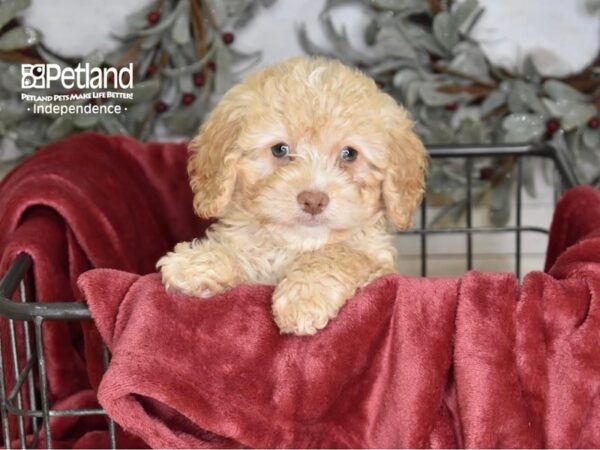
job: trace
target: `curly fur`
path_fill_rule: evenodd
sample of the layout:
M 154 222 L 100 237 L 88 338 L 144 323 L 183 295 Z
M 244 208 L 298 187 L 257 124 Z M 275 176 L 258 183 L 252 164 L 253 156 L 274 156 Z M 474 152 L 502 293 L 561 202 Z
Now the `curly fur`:
M 196 212 L 202 217 L 220 219 L 208 230 L 207 239 L 179 244 L 158 262 L 164 284 L 170 289 L 201 297 L 209 297 L 242 283 L 268 283 L 277 285 L 273 298 L 273 316 L 282 333 L 311 334 L 326 326 L 356 289 L 383 274 L 395 271 L 396 252 L 387 222 L 401 229 L 409 228 L 414 212 L 422 199 L 427 158 L 423 145 L 412 131 L 412 122 L 392 98 L 378 89 L 372 79 L 332 59 L 301 57 L 267 68 L 249 77 L 227 93 L 191 142 L 188 168 Z M 298 194 L 306 189 L 326 192 L 331 200 L 322 213 L 312 216 L 303 211 L 296 199 Z M 271 146 L 281 142 L 287 143 L 292 150 L 289 158 L 277 159 L 271 153 Z M 345 145 L 358 149 L 359 155 L 355 162 L 344 161 L 338 156 Z

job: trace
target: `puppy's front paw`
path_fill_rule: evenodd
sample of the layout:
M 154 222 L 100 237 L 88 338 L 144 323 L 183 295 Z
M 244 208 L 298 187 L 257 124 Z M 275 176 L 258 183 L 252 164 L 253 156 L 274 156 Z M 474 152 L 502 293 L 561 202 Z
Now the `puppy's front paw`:
M 329 321 L 336 316 L 347 299 L 347 292 L 339 286 L 334 285 L 325 287 L 321 284 L 308 281 L 291 281 L 285 278 L 277 287 L 273 295 L 273 302 L 272 307 L 274 319 L 282 333 L 290 333 L 298 335 L 312 335 L 326 326 Z
M 193 243 L 179 243 L 173 251 L 164 256 L 158 261 L 157 266 L 160 270 L 163 284 L 169 292 L 177 293 L 204 298 L 208 298 L 232 288 L 239 283 L 239 277 L 228 258 L 218 252 L 210 252 L 199 248 Z

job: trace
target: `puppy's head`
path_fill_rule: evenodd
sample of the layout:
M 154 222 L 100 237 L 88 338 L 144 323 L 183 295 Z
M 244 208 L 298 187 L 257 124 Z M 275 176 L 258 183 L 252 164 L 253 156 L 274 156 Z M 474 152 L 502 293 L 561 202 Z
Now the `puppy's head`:
M 381 92 L 369 77 L 336 61 L 319 58 L 296 58 L 281 64 L 264 69 L 230 90 L 212 113 L 190 145 L 189 171 L 196 212 L 203 217 L 225 217 L 230 210 L 245 211 L 262 223 L 291 227 L 321 227 L 327 230 L 345 231 L 364 227 L 384 213 L 400 230 L 409 227 L 412 216 L 422 198 L 427 157 L 423 145 L 413 133 L 412 125 L 405 112 L 390 96 Z

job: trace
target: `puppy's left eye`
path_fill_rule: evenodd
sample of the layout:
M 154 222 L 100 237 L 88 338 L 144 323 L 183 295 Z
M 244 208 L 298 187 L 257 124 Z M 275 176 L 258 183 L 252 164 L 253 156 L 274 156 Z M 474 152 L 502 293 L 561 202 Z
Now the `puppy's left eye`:
M 274 157 L 280 159 L 285 157 L 289 155 L 290 151 L 290 148 L 288 144 L 283 143 L 279 143 L 271 147 L 271 151 Z
M 358 151 L 351 147 L 347 146 L 342 149 L 340 153 L 340 157 L 343 161 L 348 162 L 352 162 L 356 160 L 358 155 Z

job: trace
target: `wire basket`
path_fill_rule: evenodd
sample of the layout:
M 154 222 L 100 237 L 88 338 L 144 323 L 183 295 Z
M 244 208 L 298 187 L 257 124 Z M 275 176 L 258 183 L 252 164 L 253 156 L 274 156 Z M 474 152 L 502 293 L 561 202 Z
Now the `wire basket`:
M 13 262 L 0 282 L 0 316 L 8 322 L 9 343 L 0 341 L 0 405 L 2 434 L 5 447 L 9 449 L 14 431 L 10 429 L 10 423 L 16 423 L 17 440 L 20 448 L 35 448 L 41 445 L 52 449 L 53 439 L 51 418 L 65 416 L 105 415 L 107 422 L 110 448 L 118 448 L 116 425 L 101 408 L 75 409 L 54 409 L 49 399 L 43 338 L 43 326 L 46 321 L 74 321 L 91 320 L 90 312 L 85 305 L 73 302 L 55 303 L 37 303 L 31 270 L 32 260 L 27 254 L 20 254 Z M 558 151 L 548 146 L 433 146 L 428 148 L 431 158 L 459 158 L 464 161 L 465 193 L 465 222 L 464 226 L 438 227 L 427 227 L 429 206 L 425 200 L 420 209 L 420 226 L 404 232 L 415 236 L 420 250 L 420 274 L 427 277 L 429 252 L 428 237 L 434 235 L 461 235 L 465 237 L 466 271 L 474 267 L 474 236 L 480 234 L 495 235 L 508 233 L 514 235 L 515 250 L 514 259 L 514 271 L 520 278 L 522 269 L 522 248 L 523 236 L 530 233 L 547 234 L 547 228 L 524 225 L 522 220 L 523 198 L 523 177 L 522 164 L 523 158 L 541 158 L 551 161 L 557 175 L 554 185 L 554 200 L 564 190 L 577 184 L 575 176 Z M 516 172 L 514 193 L 515 225 L 477 227 L 473 226 L 473 167 L 477 160 L 490 157 L 513 158 Z M 5 361 L 11 361 L 15 383 L 8 391 Z M 104 351 L 104 366 L 108 367 L 110 355 L 105 346 Z M 23 336 L 22 345 L 17 345 L 17 335 Z M 18 301 L 12 299 L 18 291 Z

